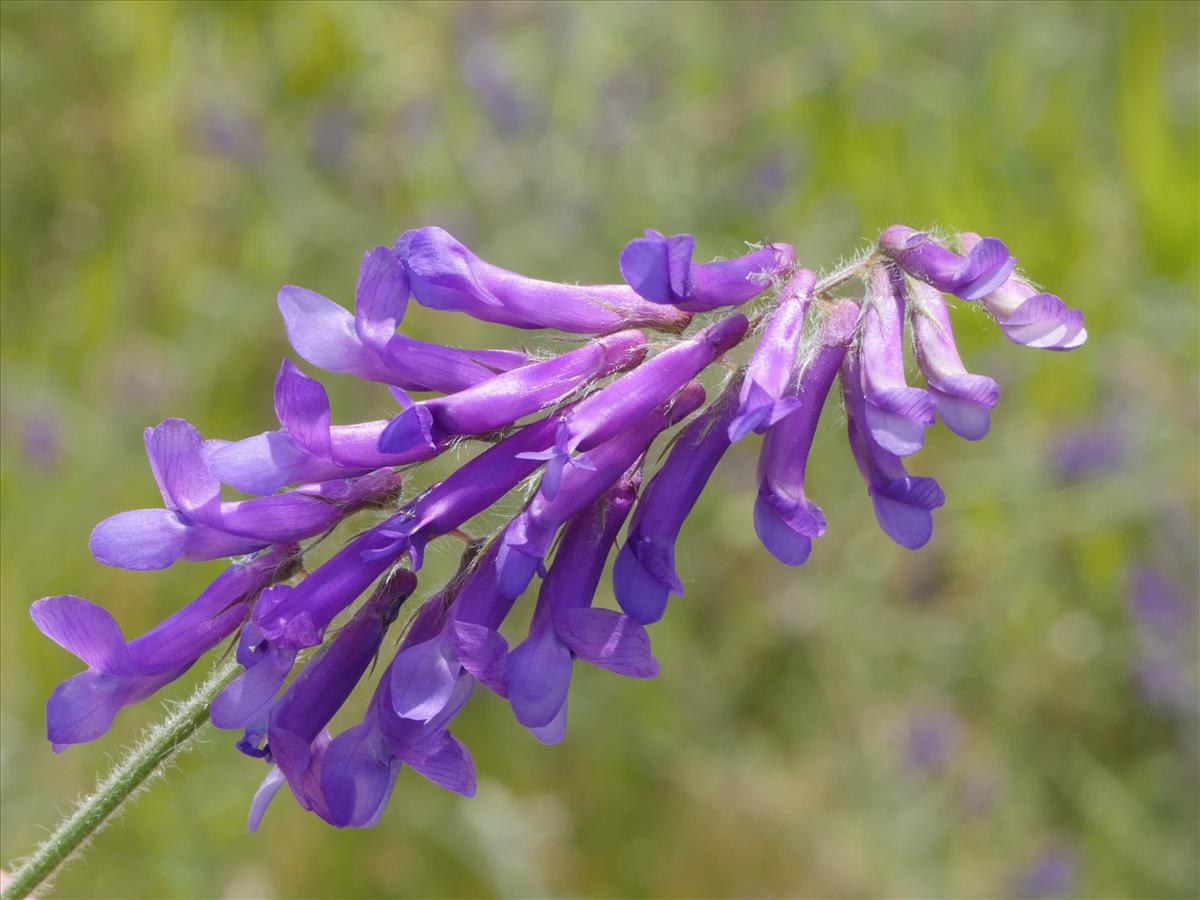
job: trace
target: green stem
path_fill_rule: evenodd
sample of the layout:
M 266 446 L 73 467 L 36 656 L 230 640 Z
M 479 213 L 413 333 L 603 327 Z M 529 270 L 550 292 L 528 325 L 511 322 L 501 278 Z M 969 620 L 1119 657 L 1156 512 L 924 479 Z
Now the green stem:
M 856 277 L 864 270 L 880 258 L 878 252 L 873 252 L 850 263 L 820 279 L 815 285 L 814 294 L 819 296 Z
M 164 720 L 152 728 L 143 741 L 132 749 L 107 775 L 92 794 L 81 800 L 69 814 L 63 818 L 51 834 L 12 874 L 12 879 L 0 895 L 0 900 L 17 900 L 28 897 L 83 848 L 90 838 L 106 825 L 113 815 L 176 753 L 184 749 L 208 722 L 210 701 L 232 680 L 239 667 L 232 658 L 217 666 L 191 697 L 173 709 Z

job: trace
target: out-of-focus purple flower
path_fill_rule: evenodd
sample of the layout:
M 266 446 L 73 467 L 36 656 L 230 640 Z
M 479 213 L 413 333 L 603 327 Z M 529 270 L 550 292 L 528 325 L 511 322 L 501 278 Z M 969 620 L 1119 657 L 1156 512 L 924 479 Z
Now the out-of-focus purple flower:
M 44 408 L 31 412 L 22 423 L 22 448 L 26 458 L 39 468 L 46 470 L 52 470 L 58 467 L 63 458 L 64 436 L 64 421 L 53 412 Z
M 494 42 L 487 35 L 479 34 L 468 37 L 462 54 L 461 69 L 464 79 L 493 123 L 506 135 L 516 135 L 530 125 L 532 116 L 529 104 L 521 95 L 510 74 L 505 70 Z
M 778 304 L 767 320 L 758 344 L 751 358 L 741 389 L 737 414 L 728 427 L 730 440 L 736 442 L 751 431 L 761 433 L 798 407 L 800 400 L 795 397 L 785 397 L 785 393 L 791 384 L 799 353 L 807 313 L 816 279 L 809 269 L 799 269 L 781 289 Z
M 656 230 L 647 230 L 644 237 L 629 242 L 621 252 L 619 263 L 623 278 L 642 297 L 654 303 L 668 305 L 692 312 L 708 311 L 723 306 L 739 305 L 757 296 L 771 285 L 772 279 L 786 273 L 795 263 L 795 249 L 788 244 L 774 243 L 737 258 L 700 264 L 693 262 L 695 239 L 689 234 L 666 236 Z
M 427 490 L 395 515 L 355 538 L 293 589 L 272 595 L 271 601 L 258 604 L 253 619 L 268 641 L 281 648 L 302 648 L 319 644 L 328 624 L 375 580 L 407 553 L 419 567 L 424 544 L 434 537 L 452 531 L 492 505 L 538 468 L 538 461 L 525 458 L 522 454 L 543 448 L 551 442 L 559 421 L 553 416 L 530 424 L 467 462 L 448 478 Z
M 647 343 L 643 332 L 631 330 L 600 338 L 576 350 L 513 370 L 451 395 L 413 404 L 390 422 L 380 438 L 380 449 L 387 453 L 404 453 L 421 446 L 435 450 L 455 436 L 483 434 L 508 425 L 547 406 L 586 382 L 638 365 L 646 355 Z
M 758 465 L 758 491 L 754 511 L 755 530 L 765 547 L 781 562 L 795 566 L 806 562 L 811 552 L 812 540 L 825 533 L 826 521 L 823 511 L 805 495 L 805 482 L 807 462 L 821 412 L 859 322 L 860 308 L 849 300 L 840 302 L 827 313 L 818 332 L 814 351 L 803 367 L 799 380 L 785 396 L 799 404 L 795 411 L 770 427 L 760 453 Z
M 884 264 L 873 267 L 870 272 L 868 290 L 863 309 L 860 365 L 865 403 L 861 423 L 880 447 L 897 456 L 911 455 L 923 446 L 925 428 L 935 422 L 933 399 L 926 390 L 907 386 L 904 355 L 905 289 L 903 275 L 896 267 Z
M 627 470 L 647 449 L 660 432 L 687 417 L 703 403 L 706 391 L 697 383 L 691 383 L 680 390 L 678 394 L 639 419 L 626 421 L 621 433 L 595 448 L 588 456 L 586 465 L 570 464 L 563 475 L 560 488 L 552 499 L 540 490 L 522 512 L 512 520 L 502 534 L 497 562 L 500 589 L 506 596 L 517 597 L 522 593 L 542 563 L 560 526 L 593 502 Z
M 658 674 L 658 665 L 650 650 L 649 638 L 641 624 L 613 610 L 591 608 L 611 547 L 636 497 L 640 472 L 636 466 L 590 507 L 575 516 L 564 528 L 555 557 L 541 586 L 527 639 L 510 652 L 507 661 L 507 695 L 517 719 L 544 743 L 557 743 L 565 734 L 568 693 L 574 659 L 581 659 L 606 670 L 630 677 L 649 678 Z
M 209 149 L 218 155 L 248 167 L 259 165 L 263 157 L 263 142 L 261 128 L 249 115 L 231 110 L 225 103 L 212 107 L 203 113 L 200 120 L 200 136 Z
M 943 296 L 937 289 L 917 280 L 910 283 L 909 304 L 918 364 L 925 378 L 938 413 L 951 431 L 967 440 L 980 440 L 987 434 L 990 426 L 990 409 L 995 406 L 999 396 L 999 388 L 995 381 L 985 376 L 968 373 L 957 350 L 948 310 Z
M 957 718 L 946 709 L 918 710 L 907 720 L 906 761 L 909 768 L 917 773 L 936 774 L 946 767 L 961 743 L 961 726 Z
M 575 333 L 608 333 L 641 326 L 677 333 L 686 326 L 691 317 L 683 311 L 646 302 L 626 285 L 568 285 L 529 278 L 485 262 L 442 228 L 431 226 L 407 231 L 396 241 L 396 249 L 407 268 L 411 292 L 419 303 L 430 308 L 464 312 L 476 318 L 520 328 L 552 328 Z
M 945 497 L 940 487 L 933 478 L 909 476 L 900 458 L 882 447 L 873 437 L 865 422 L 866 400 L 863 395 L 859 348 L 851 347 L 844 359 L 841 380 L 850 446 L 871 497 L 878 522 L 885 532 L 900 546 L 914 550 L 927 543 L 932 534 L 932 510 L 943 505 Z
M 674 553 L 679 532 L 720 460 L 730 445 L 729 426 L 738 409 L 737 398 L 740 383 L 736 380 L 731 382 L 705 413 L 683 429 L 665 461 L 650 481 L 637 504 L 625 543 L 618 553 L 613 569 L 614 592 L 621 607 L 635 622 L 650 623 L 658 621 L 663 615 L 670 595 L 683 596 L 684 587 L 676 571 Z
M 564 467 L 574 454 L 588 452 L 625 431 L 631 423 L 640 420 L 678 391 L 701 371 L 742 340 L 748 327 L 748 320 L 742 314 L 735 314 L 712 325 L 688 339 L 680 342 L 642 364 L 632 372 L 583 400 L 564 418 L 553 446 L 538 457 L 549 461 L 540 491 L 551 501 L 556 495 Z M 575 457 L 577 464 L 588 465 L 587 461 Z
M 86 663 L 89 669 L 58 685 L 47 704 L 47 735 L 57 752 L 67 745 L 94 740 L 109 729 L 118 710 L 146 698 L 184 673 L 199 658 L 235 631 L 243 623 L 260 591 L 271 583 L 289 577 L 296 567 L 295 546 L 279 546 L 248 562 L 234 563 L 194 600 L 145 634 L 127 643 L 117 623 L 107 611 L 78 596 L 63 595 L 44 598 L 34 603 L 30 613 L 39 630 Z
M 279 290 L 278 303 L 291 344 L 303 359 L 328 371 L 349 373 L 364 379 L 382 382 L 407 390 L 454 392 L 526 363 L 525 354 L 506 350 L 465 350 L 418 341 L 396 332 L 409 298 L 409 281 L 403 262 L 392 249 L 380 246 L 365 254 L 356 290 L 356 306 L 354 316 L 335 302 L 308 289 L 288 285 Z
M 381 471 L 359 479 L 308 484 L 286 494 L 234 502 L 221 502 L 219 482 L 211 475 L 202 457 L 202 439 L 194 427 L 182 419 L 169 419 L 155 427 L 146 429 L 144 445 L 167 508 L 126 511 L 105 519 L 93 529 L 89 545 L 97 561 L 135 571 L 168 567 L 178 559 L 203 560 L 246 554 L 270 544 L 289 543 L 324 532 L 342 518 L 397 493 L 401 480 L 397 473 Z
M 380 438 L 388 424 L 387 420 L 345 425 L 331 425 L 331 411 L 327 393 L 320 383 L 304 374 L 289 360 L 284 359 L 275 384 L 275 409 L 283 428 L 233 442 L 214 440 L 203 442 L 203 459 L 212 475 L 221 482 L 251 494 L 265 495 L 289 484 L 320 482 L 362 475 L 378 469 L 411 464 L 435 456 L 443 447 L 417 446 L 402 454 L 383 453 L 378 448 Z
M 1032 863 L 1027 870 L 1017 877 L 1015 887 L 1017 896 L 1031 900 L 1040 900 L 1040 898 L 1057 898 L 1067 896 L 1073 893 L 1078 877 L 1079 862 L 1076 853 L 1069 847 L 1057 844 L 1045 848 Z
M 324 165 L 332 169 L 340 167 L 349 153 L 355 126 L 355 117 L 352 109 L 343 103 L 336 103 L 324 106 L 314 119 L 310 133 L 310 142 L 313 153 Z
M 325 728 L 348 697 L 378 652 L 386 631 L 398 613 L 400 606 L 416 587 L 416 578 L 409 572 L 402 570 L 383 582 L 329 644 L 305 666 L 271 708 L 267 717 L 265 757 L 281 771 L 301 807 L 315 812 L 328 822 L 332 818 L 321 786 L 322 764 L 331 739 Z
M 1062 351 L 1075 349 L 1087 342 L 1087 335 L 1082 311 L 1068 307 L 1057 295 L 1039 292 L 1023 276 L 1016 274 L 987 292 L 967 299 L 981 299 L 984 306 L 996 320 L 1005 336 L 1012 342 L 1036 348 Z M 958 243 L 963 250 L 974 256 L 980 247 L 992 239 L 984 239 L 971 231 L 957 234 Z
M 1118 469 L 1125 460 L 1128 448 L 1126 432 L 1118 424 L 1100 423 L 1085 426 L 1069 431 L 1056 440 L 1051 447 L 1051 457 L 1062 479 L 1070 481 L 1082 479 Z
M 1193 615 L 1177 589 L 1158 569 L 1142 565 L 1135 570 L 1130 581 L 1131 592 L 1129 606 L 1138 623 L 1148 634 L 1161 641 L 1174 641 L 1189 624 Z
M 980 239 L 972 247 L 964 247 L 969 255 L 961 257 L 937 243 L 931 236 L 902 225 L 892 225 L 881 234 L 879 244 L 884 253 L 897 262 L 908 274 L 933 286 L 945 293 L 951 293 L 967 301 L 983 298 L 1004 284 L 1016 264 L 1003 242 L 995 238 Z

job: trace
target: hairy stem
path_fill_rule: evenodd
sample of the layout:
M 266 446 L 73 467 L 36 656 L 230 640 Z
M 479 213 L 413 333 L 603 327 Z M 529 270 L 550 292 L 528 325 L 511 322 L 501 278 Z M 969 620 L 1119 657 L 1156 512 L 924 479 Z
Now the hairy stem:
M 880 258 L 877 252 L 872 252 L 832 272 L 818 280 L 814 288 L 814 295 L 821 295 L 846 282 L 856 277 L 866 268 Z
M 192 696 L 177 706 L 116 764 L 93 793 L 83 799 L 59 823 L 33 854 L 21 862 L 0 896 L 0 900 L 16 900 L 30 896 L 61 867 L 72 859 L 111 818 L 176 753 L 184 749 L 208 722 L 210 701 L 232 680 L 238 669 L 236 661 L 231 658 L 218 665 Z

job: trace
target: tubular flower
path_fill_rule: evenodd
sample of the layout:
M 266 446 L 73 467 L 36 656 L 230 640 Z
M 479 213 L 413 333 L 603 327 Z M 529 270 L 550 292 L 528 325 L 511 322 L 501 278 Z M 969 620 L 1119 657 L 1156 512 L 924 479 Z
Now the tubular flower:
M 119 709 L 144 699 L 185 673 L 198 659 L 238 629 L 247 616 L 260 591 L 276 581 L 289 577 L 296 565 L 295 546 L 277 547 L 247 562 L 233 564 L 204 590 L 194 601 L 140 637 L 126 643 L 118 624 L 107 611 L 78 596 L 66 595 L 43 598 L 32 605 L 31 614 L 39 630 L 88 665 L 88 669 L 59 685 L 47 703 L 47 735 L 57 752 L 67 745 L 94 740 L 109 729 Z
M 637 622 L 648 623 L 659 621 L 665 610 L 669 594 L 682 595 L 685 589 L 675 569 L 674 550 L 679 532 L 721 458 L 730 445 L 729 432 L 730 422 L 737 410 L 736 397 L 740 379 L 734 378 L 704 416 L 699 417 L 683 430 L 664 463 L 650 481 L 635 510 L 626 541 L 618 554 L 613 571 L 614 591 L 621 608 Z
M 685 522 L 733 441 L 761 432 L 753 525 L 766 550 L 787 565 L 801 565 L 828 523 L 806 492 L 807 461 L 826 396 L 839 376 L 851 447 L 881 527 L 899 545 L 915 550 L 932 538 L 932 513 L 945 499 L 933 478 L 909 476 L 900 458 L 918 451 L 936 410 L 950 429 L 968 439 L 983 438 L 999 391 L 993 380 L 967 372 L 958 353 L 943 292 L 984 303 L 1011 341 L 1068 350 L 1086 340 L 1081 314 L 1022 279 L 1002 242 L 964 232 L 959 257 L 921 232 L 893 225 L 871 255 L 819 281 L 787 244 L 769 244 L 734 260 L 694 264 L 692 236 L 651 233 L 626 245 L 617 262 L 627 284 L 583 286 L 544 282 L 489 265 L 439 227 L 419 228 L 365 254 L 352 313 L 312 291 L 285 286 L 278 301 L 294 349 L 313 365 L 388 385 L 402 408 L 394 418 L 335 426 L 326 389 L 285 359 L 274 385 L 278 429 L 235 441 L 205 440 L 186 420 L 169 419 L 145 431 L 145 447 L 165 506 L 120 513 L 96 525 L 90 544 L 97 561 L 133 569 L 158 569 L 177 561 L 240 556 L 193 601 L 132 642 L 105 610 L 75 595 L 47 597 L 32 604 L 34 624 L 88 666 L 59 685 L 47 703 L 47 734 L 55 749 L 98 738 L 121 709 L 151 695 L 224 643 L 240 668 L 210 704 L 213 724 L 240 732 L 236 747 L 270 767 L 250 806 L 250 829 L 258 829 L 269 803 L 286 785 L 299 805 L 336 827 L 370 827 L 383 816 L 403 766 L 464 797 L 476 793 L 475 762 L 449 728 L 479 685 L 505 700 L 520 723 L 545 744 L 564 740 L 572 668 L 578 659 L 627 677 L 650 678 L 659 672 L 645 626 L 662 619 L 670 596 L 684 594 L 675 551 Z M 421 304 L 523 329 L 553 328 L 587 337 L 568 352 L 470 351 L 417 342 L 397 332 L 411 294 Z M 403 626 L 395 625 L 431 542 L 448 535 L 466 544 L 459 570 Z M 541 577 L 527 634 L 513 649 L 500 631 L 526 589 Z M 360 680 L 378 678 L 358 722 L 335 736 L 328 728 Z M 753 301 L 760 342 L 752 352 L 733 358 L 751 323 L 740 311 L 710 316 L 685 336 L 692 315 Z M 417 464 L 458 451 L 472 441 L 481 447 L 438 480 L 427 478 Z M 362 513 L 364 519 L 322 564 L 305 568 L 304 556 Z M 612 580 L 619 611 L 592 604 L 615 545 Z M 928 390 L 910 386 L 903 350 L 910 335 Z M 371 668 L 394 624 L 403 639 L 382 673 Z M 700 377 L 735 372 L 707 409 Z M 856 278 L 865 284 L 863 300 L 836 299 L 830 288 Z M 223 483 L 253 496 L 225 500 Z M 520 510 L 493 527 L 501 508 Z M 414 403 L 413 389 L 439 394 Z M 662 332 L 651 345 L 641 328 Z
M 735 314 L 720 321 L 652 358 L 626 376 L 582 400 L 562 421 L 553 446 L 537 458 L 547 460 L 547 469 L 541 488 L 547 499 L 552 500 L 558 491 L 563 469 L 573 454 L 592 450 L 625 430 L 629 423 L 641 419 L 679 390 L 707 366 L 741 341 L 748 329 L 748 320 L 742 314 Z M 588 465 L 586 459 L 576 464 Z
M 964 300 L 977 300 L 993 292 L 1007 281 L 1015 265 L 1015 259 L 1009 255 L 1006 245 L 996 238 L 981 238 L 969 248 L 967 257 L 962 257 L 941 246 L 929 235 L 902 225 L 892 225 L 881 234 L 879 244 L 882 251 L 896 262 L 906 273 L 935 287 L 945 293 L 951 293 Z
M 507 596 L 518 597 L 541 565 L 559 527 L 593 501 L 642 455 L 660 432 L 687 417 L 703 403 L 705 392 L 701 385 L 693 383 L 684 387 L 676 396 L 641 418 L 627 423 L 623 432 L 597 447 L 589 456 L 586 467 L 572 464 L 563 475 L 561 488 L 552 499 L 540 491 L 503 532 L 497 561 L 500 588 Z
M 918 364 L 925 378 L 938 413 L 948 428 L 959 436 L 969 440 L 983 439 L 990 427 L 990 409 L 995 406 L 999 396 L 999 387 L 991 378 L 967 372 L 958 353 L 946 304 L 940 292 L 920 282 L 912 282 L 910 293 L 910 311 Z
M 630 330 L 600 338 L 576 350 L 499 375 L 474 387 L 446 396 L 413 404 L 388 424 L 379 441 L 380 450 L 389 453 L 404 453 L 420 446 L 435 450 L 451 437 L 487 433 L 508 425 L 549 405 L 585 382 L 636 366 L 644 359 L 647 349 L 646 337 L 639 331 Z
M 200 435 L 191 424 L 179 419 L 169 419 L 145 432 L 146 449 L 167 508 L 127 511 L 105 519 L 92 532 L 90 546 L 97 561 L 133 570 L 163 569 L 179 559 L 202 560 L 247 554 L 272 544 L 293 542 L 325 532 L 343 517 L 379 503 L 398 493 L 402 479 L 393 471 L 379 471 L 360 478 L 307 484 L 285 494 L 233 502 L 221 502 L 220 486 L 203 462 Z
M 868 408 L 861 386 L 861 348 L 851 348 L 845 355 L 841 375 L 841 380 L 850 446 L 873 503 L 876 517 L 882 529 L 899 545 L 911 550 L 920 549 L 932 536 L 932 510 L 944 504 L 944 493 L 933 478 L 909 476 L 900 458 L 881 445 L 875 438 L 867 424 Z
M 742 383 L 737 414 L 728 427 L 730 441 L 738 441 L 751 431 L 761 433 L 795 409 L 798 404 L 797 398 L 784 396 L 793 378 L 806 318 L 816 278 L 810 270 L 800 268 L 783 287 L 778 305 L 767 321 Z
M 377 469 L 412 464 L 435 456 L 443 447 L 433 449 L 420 445 L 400 454 L 381 453 L 378 448 L 380 438 L 389 423 L 385 420 L 342 426 L 331 425 L 331 412 L 328 397 L 322 384 L 304 374 L 290 361 L 284 360 L 275 383 L 275 411 L 283 429 L 264 433 L 234 442 L 211 440 L 205 442 L 202 451 L 205 464 L 215 479 L 245 492 L 260 495 L 269 494 L 289 484 L 321 481 L 363 475 Z
M 544 743 L 558 743 L 565 736 L 567 699 L 574 660 L 581 659 L 606 670 L 631 677 L 650 678 L 658 674 L 658 665 L 651 653 L 648 635 L 640 622 L 611 610 L 592 608 L 592 603 L 612 546 L 636 498 L 641 469 L 636 465 L 599 499 L 570 520 L 564 528 L 553 562 L 543 580 L 526 640 L 510 652 L 507 659 L 507 696 L 517 719 Z
M 870 272 L 867 296 L 864 303 L 861 336 L 861 364 L 862 390 L 865 400 L 862 422 L 874 442 L 887 451 L 898 456 L 911 455 L 922 447 L 926 427 L 934 424 L 934 403 L 927 391 L 907 385 L 904 355 L 905 289 L 903 275 L 892 265 L 877 265 Z
M 825 532 L 826 520 L 821 508 L 806 498 L 805 487 L 807 462 L 821 412 L 859 321 L 860 309 L 853 301 L 842 301 L 827 314 L 816 336 L 815 347 L 791 393 L 797 405 L 796 410 L 768 429 L 758 460 L 758 492 L 754 509 L 754 525 L 758 537 L 775 558 L 788 565 L 798 566 L 806 562 L 811 552 L 812 540 Z
M 691 317 L 683 311 L 646 302 L 626 285 L 567 285 L 529 278 L 485 262 L 441 227 L 423 227 L 405 232 L 396 243 L 396 249 L 406 266 L 412 295 L 424 306 L 440 310 L 464 312 L 477 319 L 527 329 L 553 328 L 571 333 L 602 334 L 630 328 L 645 327 L 676 333 L 685 327 Z
M 523 353 L 505 350 L 465 350 L 426 343 L 397 333 L 409 296 L 409 281 L 402 262 L 393 250 L 381 246 L 365 254 L 356 290 L 356 308 L 353 316 L 338 304 L 308 289 L 287 285 L 279 291 L 278 304 L 290 342 L 300 356 L 312 364 L 332 372 L 341 372 L 415 391 L 457 391 L 491 378 L 495 374 L 523 365 L 527 360 Z
M 1076 349 L 1087 341 L 1087 333 L 1082 312 L 1068 307 L 1056 294 L 1040 293 L 1021 275 L 1017 274 L 979 299 L 996 320 L 1005 336 L 1012 342 L 1036 348 L 1062 351 Z M 957 235 L 959 244 L 965 252 L 972 253 L 986 240 L 972 232 L 964 232 Z
M 795 249 L 787 244 L 770 244 L 738 258 L 699 264 L 693 263 L 695 240 L 689 233 L 667 237 L 657 231 L 648 229 L 643 237 L 629 242 L 620 254 L 619 265 L 624 280 L 642 297 L 656 304 L 669 304 L 689 312 L 705 312 L 724 306 L 739 305 L 759 295 L 771 285 L 771 279 L 787 272 L 795 262 Z

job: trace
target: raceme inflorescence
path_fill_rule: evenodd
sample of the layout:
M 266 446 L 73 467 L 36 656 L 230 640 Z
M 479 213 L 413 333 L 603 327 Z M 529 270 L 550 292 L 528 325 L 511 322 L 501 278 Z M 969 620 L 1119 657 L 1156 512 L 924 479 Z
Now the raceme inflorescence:
M 935 417 L 968 441 L 984 437 L 1000 390 L 992 379 L 968 372 L 957 351 L 945 294 L 982 305 L 1012 342 L 1045 349 L 1073 350 L 1087 339 L 1081 314 L 1023 278 L 1003 241 L 964 232 L 946 240 L 896 224 L 866 254 L 822 279 L 799 265 L 790 244 L 767 243 L 738 258 L 697 263 L 693 237 L 648 231 L 620 253 L 621 284 L 580 286 L 535 280 L 487 263 L 440 227 L 417 228 L 364 255 L 352 312 L 303 287 L 284 286 L 277 299 L 292 346 L 312 366 L 389 385 L 400 409 L 392 419 L 335 426 L 324 386 L 285 360 L 274 387 L 279 429 L 236 441 L 206 440 L 185 420 L 169 419 L 145 431 L 145 448 L 165 506 L 119 513 L 98 524 L 90 541 L 96 560 L 130 570 L 162 569 L 179 560 L 234 559 L 196 599 L 139 638 L 128 641 L 107 611 L 78 596 L 52 596 L 32 604 L 38 628 L 88 666 L 56 689 L 47 704 L 48 736 L 56 750 L 102 736 L 122 708 L 146 698 L 186 672 L 201 656 L 235 639 L 239 674 L 210 704 L 213 724 L 243 732 L 237 747 L 270 767 L 251 808 L 251 829 L 284 783 L 302 806 L 335 826 L 367 826 L 379 821 L 403 765 L 464 796 L 476 790 L 473 760 L 449 727 L 478 684 L 508 701 L 518 721 L 547 744 L 564 738 L 572 666 L 577 659 L 630 678 L 652 678 L 658 670 L 646 629 L 684 589 L 674 562 L 679 531 L 726 450 L 753 432 L 762 435 L 753 524 L 767 550 L 786 565 L 802 565 L 826 527 L 826 516 L 806 492 L 806 464 L 823 406 L 837 381 L 852 452 L 883 531 L 904 548 L 926 544 L 944 494 L 932 478 L 909 475 L 903 459 L 919 450 Z M 579 336 L 565 353 L 463 349 L 422 342 L 398 331 L 410 297 L 422 305 L 520 329 L 551 329 Z M 439 536 L 465 542 L 457 572 L 400 625 L 400 609 L 417 590 L 427 547 Z M 469 443 L 484 447 L 449 476 L 418 492 L 408 486 L 416 465 Z M 366 510 L 374 521 L 309 572 L 304 555 L 346 520 Z M 334 736 L 328 725 L 364 675 L 377 683 L 359 723 Z M 511 649 L 499 629 L 534 580 L 539 583 L 527 637 Z M 491 535 L 471 535 L 477 517 L 516 498 L 521 508 Z M 611 551 L 619 543 L 611 575 L 620 612 L 592 605 Z M 911 386 L 904 358 L 909 339 L 926 386 Z M 755 344 L 744 364 L 730 357 L 750 338 Z M 864 287 L 853 299 L 831 293 L 857 281 Z M 713 401 L 697 378 L 716 372 Z M 389 630 L 399 633 L 397 650 L 383 651 Z M 222 484 L 250 498 L 223 500 Z

